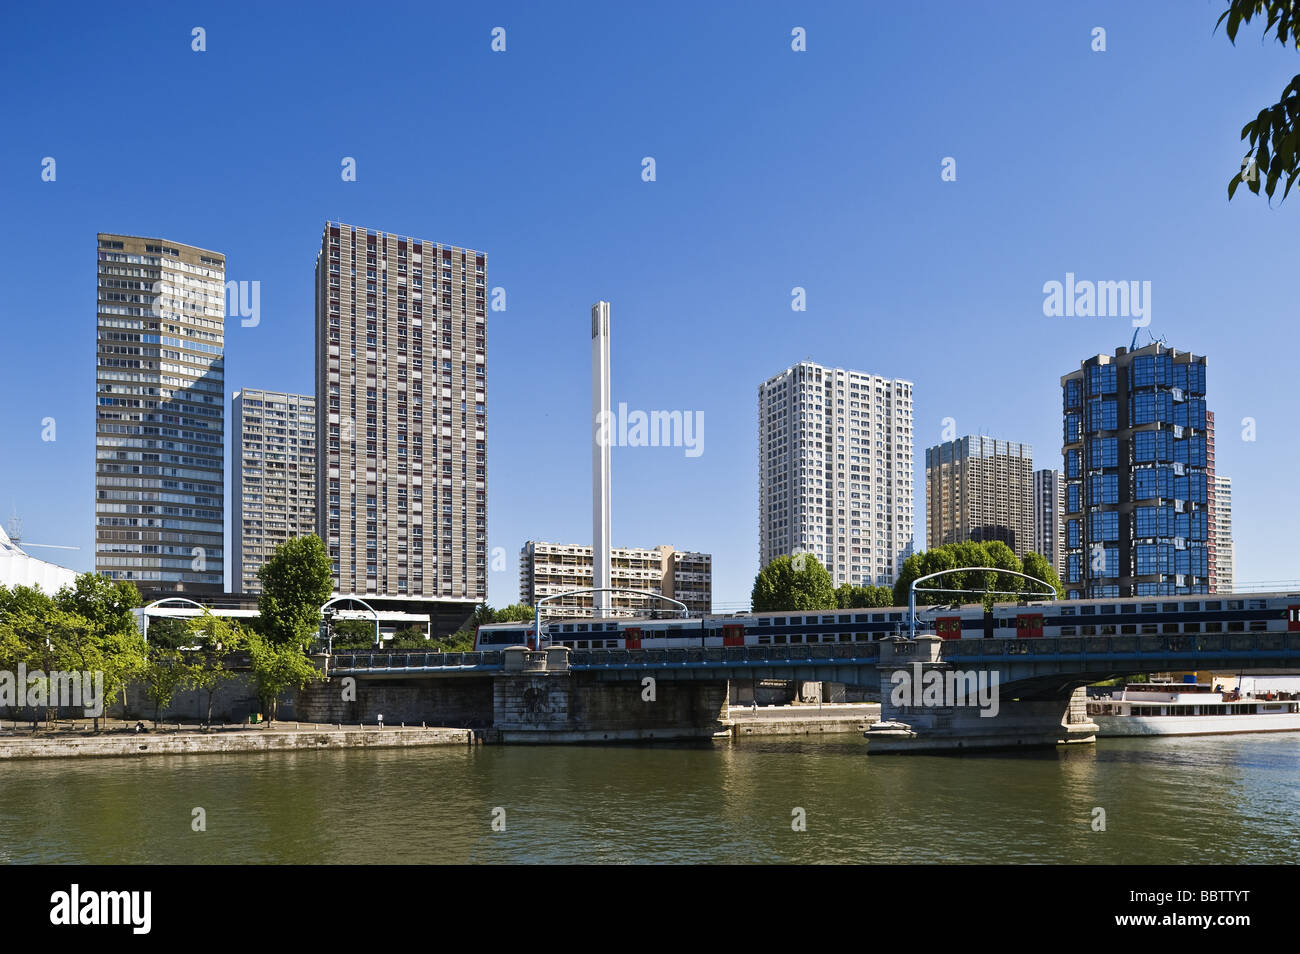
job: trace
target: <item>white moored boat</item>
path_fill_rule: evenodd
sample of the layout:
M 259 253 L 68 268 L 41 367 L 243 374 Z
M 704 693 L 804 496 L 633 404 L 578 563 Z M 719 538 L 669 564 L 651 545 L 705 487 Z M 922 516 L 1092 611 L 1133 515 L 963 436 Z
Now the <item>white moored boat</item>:
M 1181 683 L 1143 683 L 1118 688 L 1108 696 L 1092 696 L 1088 702 L 1088 715 L 1099 726 L 1098 737 L 1156 735 L 1188 735 L 1257 732 L 1300 731 L 1300 693 L 1280 691 L 1253 692 L 1226 691 L 1210 685 Z

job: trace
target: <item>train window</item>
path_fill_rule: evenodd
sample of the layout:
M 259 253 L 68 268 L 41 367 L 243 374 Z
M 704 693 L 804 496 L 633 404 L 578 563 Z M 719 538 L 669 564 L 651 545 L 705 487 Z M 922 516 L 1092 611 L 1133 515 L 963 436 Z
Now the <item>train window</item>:
M 780 617 L 776 617 L 778 618 L 773 618 L 772 622 L 774 626 L 786 626 L 786 618 Z
M 1153 613 L 1158 611 L 1158 605 L 1153 603 L 1149 603 L 1145 604 L 1141 604 L 1141 612 L 1146 613 Z
M 1087 605 L 1079 607 L 1081 615 L 1095 615 L 1096 611 L 1096 607 L 1094 606 Z
M 1252 599 L 1248 601 L 1250 610 L 1262 610 L 1267 609 L 1267 601 L 1263 599 Z
M 1229 633 L 1234 632 L 1245 632 L 1245 625 L 1243 621 L 1229 621 L 1227 624 L 1227 630 Z
M 889 621 L 900 622 L 902 621 L 903 615 L 900 611 L 899 613 L 892 613 L 888 614 Z
M 821 624 L 834 624 L 836 621 L 836 617 L 832 615 L 833 616 L 821 616 Z
M 1250 622 L 1250 631 L 1254 632 L 1265 631 L 1267 630 L 1267 621 L 1263 620 L 1254 620 Z
M 1123 604 L 1120 608 L 1121 614 L 1135 614 L 1138 610 L 1137 604 Z
M 575 630 L 573 624 L 564 624 L 561 631 L 564 633 L 571 633 Z
M 1160 625 L 1162 634 L 1174 634 L 1179 632 L 1179 624 L 1175 623 L 1164 623 Z
M 869 621 L 870 614 L 855 614 L 851 621 L 855 623 L 865 623 Z
M 1064 625 L 1060 627 L 1060 636 L 1073 636 L 1077 635 L 1077 627 L 1072 625 Z
M 771 621 L 767 618 L 759 618 L 757 621 L 757 626 L 761 627 L 765 627 L 769 625 Z
M 1161 608 L 1162 612 L 1177 612 L 1179 608 L 1178 603 L 1162 603 Z
M 787 642 L 787 637 L 783 634 L 778 634 L 773 637 L 775 645 L 785 645 Z
M 1208 601 L 1205 605 L 1206 611 L 1218 611 L 1222 609 L 1222 601 Z
M 1122 624 L 1120 628 L 1121 631 L 1121 635 L 1134 635 L 1137 631 L 1137 624 Z
M 1183 633 L 1198 633 L 1201 631 L 1201 627 L 1199 623 L 1185 623 L 1183 629 Z
M 886 614 L 880 613 L 871 614 L 871 620 L 875 622 L 883 622 L 886 618 Z
M 1072 606 L 1064 606 L 1060 608 L 1060 615 L 1065 616 L 1072 616 L 1076 615 L 1076 608 Z
M 1226 608 L 1231 611 L 1234 610 L 1241 610 L 1244 608 L 1242 600 L 1228 600 Z
M 1116 628 L 1115 624 L 1104 624 L 1100 626 L 1100 635 L 1106 636 L 1108 635 L 1112 636 L 1116 634 Z
M 793 644 L 802 644 L 804 641 L 802 634 L 792 634 L 789 641 Z
M 1219 633 L 1223 631 L 1221 622 L 1207 622 L 1205 625 L 1205 633 Z
M 1141 634 L 1153 634 L 1157 633 L 1158 626 L 1154 623 L 1143 623 L 1141 626 Z
M 841 615 L 837 618 L 839 623 L 850 623 L 853 621 L 853 617 L 850 615 Z
M 577 624 L 576 628 L 576 632 L 587 632 L 588 630 L 587 624 Z
M 1189 611 L 1196 612 L 1200 611 L 1200 604 L 1198 600 L 1197 602 L 1185 602 L 1182 607 L 1184 611 Z
M 864 633 L 861 632 L 854 634 L 854 641 L 859 642 L 869 641 L 871 637 L 869 633 Z
M 769 634 L 758 634 L 757 640 L 759 645 L 769 645 L 772 640 L 772 636 Z
M 1099 608 L 1101 614 L 1106 615 L 1114 615 L 1116 612 L 1116 607 L 1113 605 L 1101 605 Z
M 584 650 L 589 648 L 589 641 L 585 640 L 577 640 L 577 648 L 580 649 L 584 649 Z
M 852 634 L 846 633 L 842 633 L 838 635 L 838 642 L 848 642 L 852 640 Z
M 1097 635 L 1096 630 L 1097 629 L 1095 625 L 1083 625 L 1081 628 L 1081 635 L 1086 636 L 1093 636 Z

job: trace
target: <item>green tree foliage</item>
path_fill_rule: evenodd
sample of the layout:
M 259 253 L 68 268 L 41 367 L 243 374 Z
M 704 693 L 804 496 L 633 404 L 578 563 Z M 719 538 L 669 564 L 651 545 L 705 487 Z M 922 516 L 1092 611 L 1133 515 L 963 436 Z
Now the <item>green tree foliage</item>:
M 147 697 L 153 705 L 153 723 L 157 726 L 162 708 L 170 703 L 177 690 L 190 683 L 191 679 L 190 665 L 181 650 L 151 644 L 147 652 L 143 675 Z
M 830 574 L 812 554 L 799 554 L 793 557 L 783 556 L 772 561 L 757 574 L 752 591 L 752 610 L 758 612 L 836 609 L 836 591 Z
M 191 644 L 196 647 L 189 659 L 186 671 L 187 684 L 206 695 L 206 723 L 211 725 L 214 695 L 220 686 L 235 676 L 232 667 L 232 654 L 243 651 L 247 647 L 248 634 L 236 619 L 214 616 L 205 610 L 204 616 L 187 619 L 187 633 Z
M 835 589 L 836 607 L 840 609 L 883 607 L 894 606 L 892 589 L 888 587 L 867 585 L 863 586 L 856 586 L 849 584 L 843 584 Z
M 375 624 L 373 620 L 352 619 L 334 620 L 331 624 L 333 635 L 333 647 L 335 651 L 359 650 L 372 649 L 375 645 Z
M 1025 572 L 1056 587 L 1058 594 L 1062 592 L 1060 582 L 1049 563 L 1037 554 L 1027 554 L 1026 565 L 1016 558 L 1013 551 L 1001 541 L 948 544 L 914 554 L 906 559 L 893 590 L 895 605 L 907 606 L 911 583 L 921 577 L 940 571 L 954 570 L 944 576 L 925 582 L 916 594 L 918 605 L 983 602 L 987 605 L 997 602 L 1015 600 L 1018 593 L 1030 598 L 1040 590 L 1023 578 L 1005 573 L 961 569 L 965 567 L 989 567 L 1016 572 Z M 978 591 L 993 590 L 998 592 L 981 597 Z M 951 588 L 927 591 L 929 587 Z
M 1058 598 L 1064 598 L 1064 587 L 1050 562 L 1043 556 L 1037 553 L 1031 552 L 1026 554 L 1023 564 L 1023 571 L 1028 574 L 1052 587 L 1056 592 Z M 1032 584 L 1026 584 L 1026 593 L 1033 589 Z
M 319 631 L 321 607 L 330 597 L 332 590 L 332 569 L 325 546 L 319 537 L 314 535 L 292 538 L 277 546 L 273 555 L 259 570 L 262 592 L 258 599 L 262 634 L 273 644 L 303 646 L 311 643 Z
M 1270 201 L 1280 180 L 1285 182 L 1282 200 L 1286 198 L 1300 173 L 1300 75 L 1295 75 L 1284 88 L 1277 103 L 1265 107 L 1242 128 L 1241 137 L 1249 146 L 1242 168 L 1234 171 L 1228 185 L 1228 194 L 1230 201 L 1242 180 L 1252 193 L 1258 194 L 1262 185 Z M 1257 18 L 1264 21 L 1264 36 L 1273 35 L 1282 46 L 1300 50 L 1300 7 L 1291 0 L 1232 0 L 1214 27 L 1225 24 L 1227 36 L 1234 45 L 1241 26 Z
M 494 612 L 493 622 L 530 622 L 535 620 L 535 608 L 524 603 L 514 603 Z
M 325 677 L 306 655 L 299 644 L 293 643 L 277 643 L 260 633 L 249 633 L 247 645 L 251 666 L 263 712 L 268 714 L 270 721 L 275 721 L 278 709 L 278 697 L 287 690 L 302 688 L 310 682 Z
M 128 681 L 141 675 L 146 667 L 145 645 L 130 610 L 141 602 L 134 584 L 119 583 L 88 573 L 79 575 L 71 587 L 65 587 L 52 597 L 32 587 L 0 588 L 0 665 L 11 670 L 24 663 L 28 670 L 102 672 L 105 702 L 124 689 Z

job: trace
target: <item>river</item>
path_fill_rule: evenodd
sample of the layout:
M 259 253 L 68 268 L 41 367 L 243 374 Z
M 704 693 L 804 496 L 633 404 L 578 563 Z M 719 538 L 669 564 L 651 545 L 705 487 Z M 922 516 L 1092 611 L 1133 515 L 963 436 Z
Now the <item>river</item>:
M 1300 733 L 1219 737 L 1103 740 L 1095 746 L 996 754 L 868 756 L 858 734 L 788 739 L 770 737 L 718 744 L 585 747 L 468 747 L 6 762 L 0 765 L 0 859 L 10 863 L 573 863 L 849 863 L 1034 862 L 1139 864 L 1293 862 L 1300 856 Z M 1105 831 L 1095 830 L 1095 808 L 1104 809 Z

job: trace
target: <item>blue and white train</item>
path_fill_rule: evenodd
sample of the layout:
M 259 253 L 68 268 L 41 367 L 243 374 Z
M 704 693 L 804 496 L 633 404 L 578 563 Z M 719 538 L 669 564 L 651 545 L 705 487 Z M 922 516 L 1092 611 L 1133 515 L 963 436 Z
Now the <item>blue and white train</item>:
M 1300 632 L 1300 593 L 1074 600 L 1036 603 L 998 603 L 987 613 L 982 604 L 918 607 L 918 631 L 946 639 L 1003 638 L 1049 638 L 1067 636 L 1152 635 L 1275 632 Z M 908 632 L 906 607 L 809 612 L 745 614 L 682 619 L 548 619 L 543 621 L 543 645 L 564 645 L 574 649 L 654 649 L 870 642 Z M 475 650 L 498 650 L 510 646 L 537 646 L 533 622 L 482 625 L 476 633 Z

